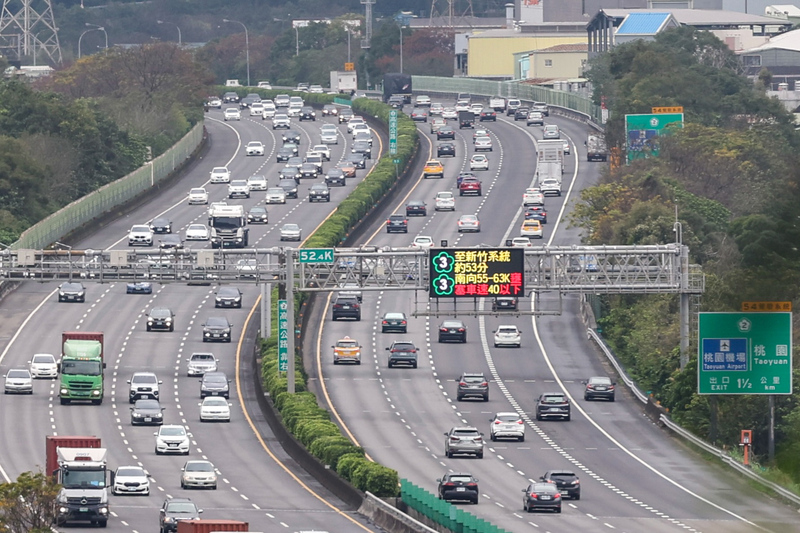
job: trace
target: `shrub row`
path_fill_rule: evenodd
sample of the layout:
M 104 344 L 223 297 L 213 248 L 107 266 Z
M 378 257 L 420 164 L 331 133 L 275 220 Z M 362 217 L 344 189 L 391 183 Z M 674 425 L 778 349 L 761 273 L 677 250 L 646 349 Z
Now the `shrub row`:
M 330 419 L 330 413 L 318 405 L 315 395 L 307 390 L 301 362 L 295 358 L 294 364 L 296 391 L 293 395 L 287 392 L 287 379 L 278 370 L 278 352 L 276 335 L 262 340 L 262 380 L 287 428 L 313 455 L 359 489 L 384 497 L 397 495 L 399 491 L 399 477 L 397 471 L 368 460 L 363 449 L 354 445 Z M 418 141 L 414 122 L 400 112 L 398 118 L 397 155 L 384 155 L 373 169 L 345 200 L 340 203 L 335 212 L 306 242 L 306 247 L 332 247 L 341 244 L 348 234 L 396 183 L 396 169 L 393 159 L 400 159 L 399 168 L 405 168 L 416 150 Z M 391 108 L 381 103 L 365 99 L 358 99 L 353 102 L 354 111 L 377 118 L 387 124 Z M 331 103 L 334 95 L 302 94 L 306 102 Z M 272 331 L 277 331 L 277 288 L 272 299 Z M 266 98 L 286 91 L 271 91 L 253 90 Z M 296 309 L 301 309 L 302 295 L 298 295 Z

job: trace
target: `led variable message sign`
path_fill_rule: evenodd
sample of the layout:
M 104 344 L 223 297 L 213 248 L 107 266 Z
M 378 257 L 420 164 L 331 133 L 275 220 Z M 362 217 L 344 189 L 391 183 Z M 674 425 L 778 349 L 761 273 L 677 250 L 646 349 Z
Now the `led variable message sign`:
M 472 297 L 508 295 L 513 296 L 520 296 L 524 294 L 524 250 L 520 248 L 507 248 L 493 249 L 481 248 L 459 249 L 430 249 L 430 297 Z

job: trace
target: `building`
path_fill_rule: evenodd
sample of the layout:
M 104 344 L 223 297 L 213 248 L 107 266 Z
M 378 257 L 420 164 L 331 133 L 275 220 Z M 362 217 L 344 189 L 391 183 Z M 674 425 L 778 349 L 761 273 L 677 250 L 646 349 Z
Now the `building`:
M 800 8 L 794 5 L 770 5 L 765 8 L 765 15 L 769 17 L 773 17 L 788 21 L 795 25 L 800 24 Z
M 767 69 L 772 75 L 773 88 L 778 88 L 785 83 L 787 88 L 794 91 L 800 89 L 800 43 L 800 30 L 795 30 L 773 37 L 767 42 L 757 47 L 745 51 L 740 54 L 746 75 L 752 78 L 757 78 L 762 69 Z
M 620 44 L 637 40 L 653 40 L 656 34 L 671 28 L 677 28 L 679 24 L 670 12 L 643 12 L 639 13 L 635 12 L 629 14 L 615 31 L 615 43 Z
M 533 50 L 515 54 L 515 79 L 526 79 L 540 85 L 550 85 L 559 82 L 581 79 L 583 74 L 588 55 L 588 46 L 586 42 L 574 44 L 562 44 L 538 50 Z

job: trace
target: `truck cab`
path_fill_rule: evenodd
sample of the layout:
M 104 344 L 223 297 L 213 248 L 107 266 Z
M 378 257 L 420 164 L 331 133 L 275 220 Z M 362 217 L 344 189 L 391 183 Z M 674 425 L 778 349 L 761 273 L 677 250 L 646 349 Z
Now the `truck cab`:
M 103 333 L 81 332 L 63 332 L 62 337 L 62 355 L 59 365 L 60 376 L 59 395 L 61 406 L 77 401 L 89 401 L 93 404 L 98 405 L 102 403 L 104 394 L 104 371 L 105 365 L 103 357 Z
M 62 487 L 57 497 L 57 509 L 56 524 L 60 526 L 76 522 L 85 522 L 102 527 L 106 527 L 109 516 L 107 456 L 107 450 L 103 448 L 64 448 L 60 447 L 56 449 L 58 465 L 56 480 Z
M 212 248 L 243 248 L 248 246 L 249 242 L 249 231 L 246 227 L 246 219 L 243 205 L 226 205 L 224 206 L 214 206 L 209 211 L 209 225 L 211 229 L 211 233 L 210 237 Z

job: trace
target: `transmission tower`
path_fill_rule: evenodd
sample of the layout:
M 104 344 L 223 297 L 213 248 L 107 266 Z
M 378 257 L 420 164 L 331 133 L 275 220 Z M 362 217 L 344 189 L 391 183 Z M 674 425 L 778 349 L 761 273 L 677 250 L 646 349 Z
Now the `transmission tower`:
M 446 0 L 446 12 L 443 13 L 438 9 L 436 0 L 432 0 L 430 12 L 430 26 L 444 26 L 450 29 L 454 28 L 454 24 L 459 19 L 463 19 L 468 16 L 474 18 L 474 14 L 472 0 L 466 0 L 466 6 L 459 6 L 456 4 L 463 3 L 456 0 Z M 438 0 L 440 2 L 443 0 Z
M 52 0 L 3 0 L 2 10 L 0 14 L 0 49 L 7 58 L 15 58 L 20 62 L 26 57 L 31 57 L 39 51 L 45 51 L 52 64 L 62 64 L 62 56 L 52 8 Z

